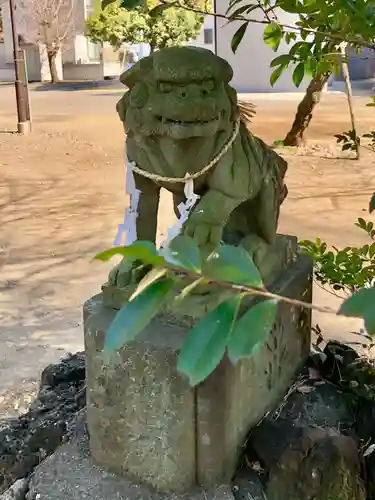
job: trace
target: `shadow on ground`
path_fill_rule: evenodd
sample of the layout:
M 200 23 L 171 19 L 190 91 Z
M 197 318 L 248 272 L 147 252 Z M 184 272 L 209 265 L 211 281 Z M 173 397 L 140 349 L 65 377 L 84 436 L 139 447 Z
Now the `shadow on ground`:
M 77 163 L 69 153 L 68 137 L 59 137 L 61 145 L 44 172 L 38 171 L 32 157 L 41 162 L 46 153 L 40 146 L 34 144 L 32 136 L 27 138 L 34 150 L 27 155 L 17 150 L 18 141 L 27 139 L 12 137 L 14 157 L 18 159 L 16 171 L 8 167 L 6 154 L 1 159 L 4 163 L 0 176 L 0 206 L 2 225 L 0 240 L 3 266 L 0 279 L 0 336 L 2 344 L 0 356 L 0 391 L 27 379 L 34 379 L 43 365 L 57 361 L 63 351 L 83 348 L 82 305 L 92 295 L 99 292 L 114 262 L 106 264 L 91 261 L 99 251 L 112 246 L 118 224 L 122 217 L 115 202 L 121 199 L 121 188 L 118 197 L 113 196 L 113 189 L 104 188 L 102 181 L 92 184 L 87 181 L 87 169 L 93 175 L 96 170 L 103 172 L 109 166 L 103 153 L 97 153 L 97 162 L 83 158 Z M 78 146 L 75 141 L 69 146 L 75 146 L 75 155 L 87 155 L 87 151 L 92 148 L 91 144 Z M 48 149 L 55 147 L 46 136 Z M 122 174 L 122 168 L 116 168 L 117 173 Z
M 59 91 L 78 91 L 94 89 L 103 88 L 115 88 L 121 85 L 118 80 L 104 80 L 102 81 L 88 81 L 70 82 L 66 81 L 52 84 L 52 83 L 39 84 L 34 87 L 34 90 L 38 92 Z
M 352 80 L 351 82 L 352 92 L 353 96 L 370 96 L 375 95 L 375 77 L 370 79 L 360 80 Z M 340 92 L 346 92 L 345 81 L 336 80 L 329 86 L 329 91 Z

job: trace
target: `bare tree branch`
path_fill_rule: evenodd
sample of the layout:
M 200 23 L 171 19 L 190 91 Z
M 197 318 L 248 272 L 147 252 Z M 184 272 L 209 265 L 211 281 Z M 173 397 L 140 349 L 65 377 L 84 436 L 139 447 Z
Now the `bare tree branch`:
M 42 44 L 46 46 L 48 52 L 56 54 L 67 41 L 69 36 L 74 31 L 75 15 L 74 17 L 75 5 L 75 0 L 21 0 L 19 7 L 20 14 L 24 22 L 27 26 L 27 34 L 29 41 Z
M 56 63 L 57 55 L 64 45 L 67 45 L 71 38 L 69 37 L 74 33 L 75 23 L 75 14 L 76 0 L 20 0 L 18 11 L 18 16 L 20 16 L 25 26 L 25 33 L 27 41 L 35 43 L 45 47 L 49 65 L 52 82 L 57 82 L 60 78 Z

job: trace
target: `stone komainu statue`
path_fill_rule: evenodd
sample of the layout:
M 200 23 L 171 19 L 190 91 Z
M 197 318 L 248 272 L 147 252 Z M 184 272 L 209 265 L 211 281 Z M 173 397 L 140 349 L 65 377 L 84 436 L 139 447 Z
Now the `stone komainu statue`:
M 135 184 L 140 193 L 138 205 L 137 239 L 155 241 L 160 189 L 164 187 L 173 194 L 175 210 L 185 200 L 183 179 L 187 173 L 195 174 L 194 190 L 200 197 L 183 228 L 184 233 L 194 238 L 200 247 L 214 248 L 222 242 L 242 245 L 249 251 L 258 265 L 266 253 L 267 247 L 273 243 L 277 228 L 280 206 L 287 193 L 283 180 L 288 164 L 260 139 L 252 135 L 246 127 L 246 117 L 254 113 L 252 106 L 238 103 L 236 91 L 229 85 L 233 75 L 232 69 L 228 63 L 208 50 L 195 47 L 173 47 L 163 49 L 141 60 L 121 76 L 121 81 L 128 89 L 117 105 L 117 110 L 125 128 L 128 159 L 135 165 Z M 111 284 L 121 285 L 121 264 L 110 277 Z

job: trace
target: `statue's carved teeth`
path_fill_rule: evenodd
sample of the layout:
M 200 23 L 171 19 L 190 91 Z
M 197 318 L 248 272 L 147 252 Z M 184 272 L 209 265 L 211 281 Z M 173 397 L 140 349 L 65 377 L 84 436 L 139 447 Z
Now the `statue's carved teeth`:
M 161 116 L 157 116 L 157 120 L 162 123 L 174 124 L 181 125 L 199 125 L 208 124 L 213 122 L 219 120 L 219 116 L 212 119 L 206 120 L 187 120 L 185 121 L 181 120 L 177 120 L 166 118 Z

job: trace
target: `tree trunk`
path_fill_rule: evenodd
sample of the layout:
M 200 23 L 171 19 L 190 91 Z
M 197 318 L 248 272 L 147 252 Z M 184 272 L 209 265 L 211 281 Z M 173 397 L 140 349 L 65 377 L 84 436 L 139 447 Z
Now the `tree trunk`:
M 153 39 L 149 41 L 148 41 L 150 48 L 150 53 L 154 53 L 157 48 L 157 44 L 155 40 Z
M 346 51 L 347 43 L 343 42 L 340 46 L 341 56 L 341 64 L 342 72 L 345 84 L 349 110 L 350 114 L 352 130 L 354 134 L 355 142 L 356 159 L 359 160 L 360 158 L 360 152 L 358 139 L 357 132 L 356 120 L 353 102 L 352 97 L 352 90 L 349 71 L 348 64 L 346 58 Z
M 53 51 L 47 49 L 47 54 L 49 66 L 51 77 L 51 81 L 52 83 L 56 83 L 60 81 L 60 80 L 56 66 L 56 61 L 57 53 L 54 49 Z
M 315 107 L 320 101 L 322 91 L 330 76 L 330 72 L 329 74 L 317 74 L 311 81 L 302 100 L 298 106 L 295 118 L 292 127 L 286 136 L 283 142 L 285 146 L 296 146 L 300 145 L 303 139 L 303 134 L 307 128 L 312 118 L 312 114 Z

